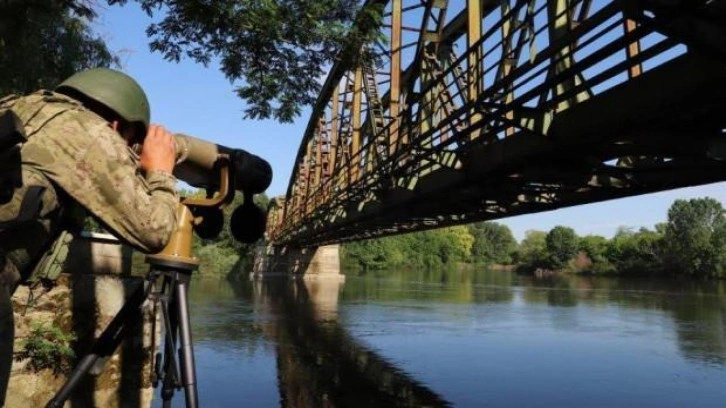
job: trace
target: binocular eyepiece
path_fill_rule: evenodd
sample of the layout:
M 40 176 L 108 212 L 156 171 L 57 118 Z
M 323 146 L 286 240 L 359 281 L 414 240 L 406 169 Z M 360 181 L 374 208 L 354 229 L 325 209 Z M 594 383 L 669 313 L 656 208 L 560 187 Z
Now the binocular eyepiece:
M 244 243 L 253 243 L 264 235 L 266 223 L 266 212 L 253 202 L 253 195 L 263 193 L 270 185 L 272 178 L 272 169 L 269 163 L 260 157 L 241 149 L 235 149 L 212 143 L 183 134 L 174 134 L 177 154 L 177 163 L 173 174 L 178 178 L 195 187 L 203 188 L 209 192 L 228 192 L 223 202 L 228 203 L 234 199 L 235 190 L 243 193 L 244 202 L 231 214 L 230 225 L 232 236 L 237 240 Z M 221 208 L 216 205 L 207 206 L 195 204 L 191 210 L 202 219 L 201 223 L 195 226 L 195 230 L 201 238 L 210 239 L 216 237 L 223 228 L 224 218 Z M 221 164 L 226 167 L 227 177 L 221 177 Z

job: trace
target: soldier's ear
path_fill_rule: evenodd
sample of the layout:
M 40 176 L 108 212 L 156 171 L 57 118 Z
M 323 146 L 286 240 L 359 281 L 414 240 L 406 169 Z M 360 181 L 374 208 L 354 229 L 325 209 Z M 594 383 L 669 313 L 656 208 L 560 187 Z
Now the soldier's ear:
M 121 122 L 117 120 L 113 120 L 109 122 L 109 127 L 119 134 L 127 143 L 127 144 L 131 145 L 131 144 L 135 138 L 135 132 Z
M 139 143 L 143 143 L 144 137 L 145 135 L 141 133 L 140 128 L 134 123 L 123 122 L 119 122 L 117 130 L 129 146 Z

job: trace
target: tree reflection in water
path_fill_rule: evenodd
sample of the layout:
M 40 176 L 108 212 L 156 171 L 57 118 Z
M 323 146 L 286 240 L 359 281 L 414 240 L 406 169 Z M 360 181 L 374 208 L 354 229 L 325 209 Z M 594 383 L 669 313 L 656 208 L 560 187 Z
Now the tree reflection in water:
M 648 278 L 616 278 L 558 276 L 538 279 L 530 277 L 521 277 L 517 283 L 525 287 L 523 296 L 527 304 L 545 304 L 556 307 L 597 306 L 614 306 L 630 309 L 662 311 L 671 316 L 675 325 L 680 353 L 687 359 L 721 366 L 726 365 L 726 282 Z

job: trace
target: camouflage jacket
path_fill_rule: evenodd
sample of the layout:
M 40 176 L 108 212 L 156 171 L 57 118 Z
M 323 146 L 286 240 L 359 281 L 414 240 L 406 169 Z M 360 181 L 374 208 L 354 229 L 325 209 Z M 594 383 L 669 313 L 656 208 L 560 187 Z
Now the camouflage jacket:
M 81 106 L 79 102 L 64 95 L 46 91 L 39 91 L 27 96 L 13 96 L 0 100 L 0 109 L 10 108 L 20 117 L 28 138 L 21 151 L 23 174 L 40 173 L 46 177 L 66 195 L 90 212 L 121 240 L 144 252 L 157 252 L 163 248 L 175 227 L 178 198 L 175 187 L 175 179 L 172 175 L 160 172 L 150 172 L 143 176 L 138 165 L 138 157 L 104 119 Z M 0 245 L 7 249 L 3 238 Z M 18 231 L 16 235 L 22 235 L 26 231 Z

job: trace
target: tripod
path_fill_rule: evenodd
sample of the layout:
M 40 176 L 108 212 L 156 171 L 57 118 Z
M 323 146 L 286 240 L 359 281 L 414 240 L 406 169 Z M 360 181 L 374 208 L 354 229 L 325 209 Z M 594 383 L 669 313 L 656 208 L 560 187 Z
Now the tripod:
M 126 335 L 139 322 L 134 318 L 147 299 L 153 300 L 156 307 L 160 305 L 165 331 L 163 353 L 156 354 L 152 382 L 155 388 L 162 382 L 161 394 L 164 408 L 170 408 L 173 395 L 176 389 L 184 388 L 187 408 L 198 408 L 195 364 L 192 344 L 187 293 L 192 272 L 199 266 L 199 261 L 191 255 L 194 228 L 203 237 L 213 237 L 220 234 L 224 221 L 221 209 L 234 198 L 235 175 L 239 170 L 227 154 L 219 154 L 213 167 L 218 170 L 219 180 L 207 194 L 216 189 L 212 197 L 202 198 L 184 198 L 177 208 L 177 225 L 167 245 L 160 253 L 146 256 L 146 261 L 150 266 L 146 285 L 141 285 L 131 296 L 71 374 L 68 380 L 53 398 L 47 403 L 46 408 L 60 408 L 99 359 L 110 357 Z M 265 227 L 265 214 L 252 203 L 252 193 L 245 192 L 245 204 L 236 209 L 230 220 L 233 237 L 248 243 L 254 242 L 261 237 Z M 254 191 L 263 191 L 269 184 L 269 177 L 263 176 L 264 185 L 249 184 Z M 251 228 L 252 233 L 241 233 L 233 226 L 256 225 L 258 229 Z M 272 177 L 268 164 L 267 169 L 260 174 Z M 245 171 L 251 171 L 249 162 L 247 167 L 242 166 Z M 190 208 L 197 210 L 195 216 Z
M 160 305 L 165 332 L 163 353 L 157 354 L 154 364 L 153 384 L 155 388 L 162 382 L 161 394 L 164 408 L 170 408 L 175 389 L 184 388 L 187 408 L 196 408 L 198 404 L 195 364 L 192 344 L 187 293 L 192 272 L 198 267 L 198 261 L 191 256 L 192 228 L 194 219 L 187 205 L 180 204 L 177 211 L 178 224 L 167 247 L 159 254 L 146 256 L 146 261 L 150 266 L 146 284 L 136 289 L 121 309 L 73 371 L 67 381 L 51 400 L 47 403 L 46 408 L 61 408 L 77 386 L 99 359 L 110 357 L 131 329 L 139 323 L 136 317 L 148 298 L 154 302 L 155 308 Z M 154 329 L 151 336 L 155 336 Z

